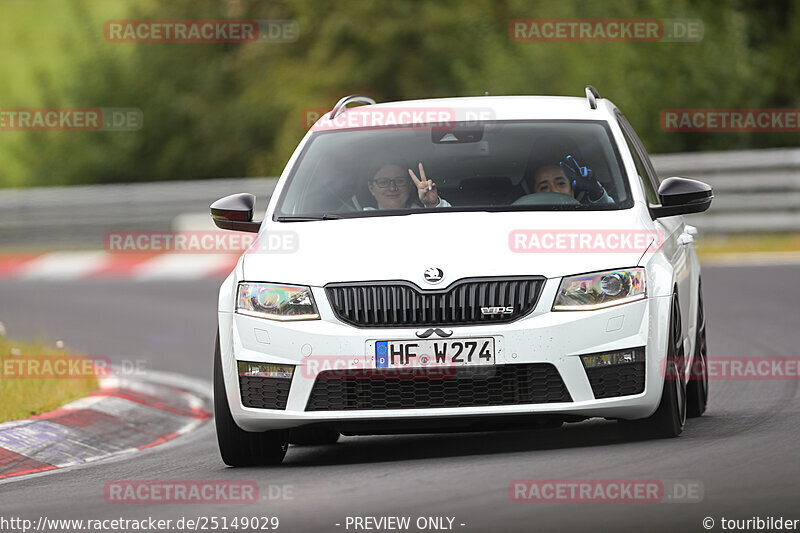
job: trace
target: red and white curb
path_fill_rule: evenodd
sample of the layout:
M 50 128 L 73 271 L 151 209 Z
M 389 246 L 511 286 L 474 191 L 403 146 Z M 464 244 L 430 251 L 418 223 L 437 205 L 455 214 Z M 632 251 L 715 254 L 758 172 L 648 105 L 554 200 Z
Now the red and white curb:
M 183 254 L 173 253 L 151 254 L 110 254 L 104 251 L 83 251 L 79 252 L 53 252 L 37 254 L 0 254 L 0 279 L 37 280 L 116 279 L 120 278 L 145 281 L 170 280 L 223 279 L 233 270 L 240 254 Z
M 101 379 L 101 390 L 53 411 L 29 418 L 0 424 L 0 481 L 85 464 L 132 453 L 159 445 L 196 429 L 212 417 L 210 384 L 172 374 L 149 373 L 146 381 L 124 377 L 112 377 Z

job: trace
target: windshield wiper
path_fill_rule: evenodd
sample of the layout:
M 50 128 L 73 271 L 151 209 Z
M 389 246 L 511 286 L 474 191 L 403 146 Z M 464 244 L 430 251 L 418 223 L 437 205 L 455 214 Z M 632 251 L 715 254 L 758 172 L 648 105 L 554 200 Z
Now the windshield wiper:
M 308 221 L 331 220 L 339 219 L 343 218 L 339 215 L 333 214 L 326 214 L 319 216 L 280 216 L 276 218 L 276 221 L 283 222 L 299 222 Z

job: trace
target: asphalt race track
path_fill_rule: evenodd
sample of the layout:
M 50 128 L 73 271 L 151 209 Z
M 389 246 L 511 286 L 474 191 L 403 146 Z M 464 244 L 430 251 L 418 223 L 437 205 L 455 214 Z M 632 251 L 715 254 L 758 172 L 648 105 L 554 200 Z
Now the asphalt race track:
M 455 531 L 704 531 L 702 520 L 726 518 L 779 517 L 800 518 L 797 504 L 800 487 L 800 400 L 797 380 L 712 381 L 708 412 L 700 419 L 689 419 L 684 435 L 674 440 L 624 442 L 613 422 L 595 421 L 566 425 L 562 429 L 464 434 L 361 437 L 343 437 L 337 445 L 290 449 L 281 467 L 227 469 L 218 457 L 213 422 L 187 436 L 126 459 L 96 464 L 0 485 L 0 507 L 4 516 L 66 518 L 172 518 L 206 516 L 278 516 L 281 531 L 345 531 L 346 516 L 454 516 Z M 54 283 L 4 281 L 0 283 L 0 318 L 11 337 L 62 340 L 71 348 L 117 361 L 138 361 L 150 369 L 177 372 L 210 381 L 215 322 L 217 282 L 143 283 L 109 281 Z M 800 356 L 800 324 L 797 307 L 800 294 L 797 278 L 800 265 L 703 268 L 703 280 L 707 313 L 710 356 Z M 547 503 L 515 503 L 509 500 L 509 483 L 516 479 L 649 479 L 694 481 L 703 485 L 703 500 L 697 503 Z M 105 503 L 104 483 L 118 480 L 252 480 L 259 484 L 262 500 L 253 505 L 126 505 Z M 270 486 L 290 486 L 290 498 L 268 499 Z

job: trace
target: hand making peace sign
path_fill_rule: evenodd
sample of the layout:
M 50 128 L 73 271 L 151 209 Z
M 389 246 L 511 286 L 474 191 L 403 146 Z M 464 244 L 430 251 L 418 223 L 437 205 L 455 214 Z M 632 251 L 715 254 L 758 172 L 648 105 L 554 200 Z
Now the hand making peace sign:
M 440 201 L 435 183 L 431 180 L 427 179 L 422 163 L 420 161 L 418 168 L 419 168 L 420 178 L 410 169 L 408 171 L 413 181 L 417 187 L 417 192 L 420 200 L 426 208 L 434 207 L 438 205 Z

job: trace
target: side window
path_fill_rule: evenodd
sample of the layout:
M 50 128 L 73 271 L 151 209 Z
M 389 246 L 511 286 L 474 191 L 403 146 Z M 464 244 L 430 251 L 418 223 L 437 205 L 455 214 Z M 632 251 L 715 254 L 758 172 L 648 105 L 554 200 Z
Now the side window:
M 652 205 L 660 204 L 656 190 L 647 167 L 641 157 L 637 147 L 637 143 L 631 137 L 629 126 L 622 115 L 618 115 L 620 126 L 627 145 L 634 161 L 638 176 L 644 188 L 648 201 Z

